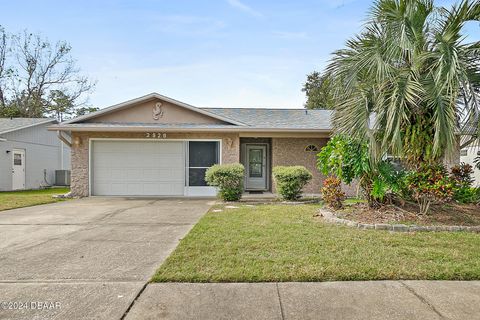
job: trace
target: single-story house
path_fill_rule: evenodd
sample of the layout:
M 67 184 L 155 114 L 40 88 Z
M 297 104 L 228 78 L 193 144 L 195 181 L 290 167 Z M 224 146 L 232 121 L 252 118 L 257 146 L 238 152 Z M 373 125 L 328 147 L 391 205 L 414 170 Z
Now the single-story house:
M 69 147 L 59 140 L 56 133 L 47 130 L 47 127 L 57 123 L 55 119 L 39 118 L 0 118 L 0 191 L 6 191 L 28 189 L 36 189 L 49 186 L 55 184 L 55 170 L 70 170 L 70 151 Z
M 316 154 L 327 142 L 331 133 L 331 110 L 236 108 L 199 108 L 156 93 L 152 93 L 49 127 L 53 131 L 58 131 L 59 138 L 71 145 L 72 169 L 71 191 L 74 196 L 214 196 L 216 189 L 206 185 L 204 177 L 206 169 L 217 163 L 243 163 L 246 169 L 244 185 L 246 191 L 276 191 L 272 181 L 272 168 L 276 166 L 303 165 L 313 173 L 313 179 L 304 189 L 305 193 L 319 193 L 324 178 L 316 168 Z
M 480 169 L 476 168 L 475 162 L 474 161 L 476 157 L 480 156 L 480 146 L 479 146 L 475 144 L 464 148 L 460 150 L 460 162 L 466 163 L 472 165 L 474 171 L 473 175 L 474 181 L 474 186 L 480 186 Z

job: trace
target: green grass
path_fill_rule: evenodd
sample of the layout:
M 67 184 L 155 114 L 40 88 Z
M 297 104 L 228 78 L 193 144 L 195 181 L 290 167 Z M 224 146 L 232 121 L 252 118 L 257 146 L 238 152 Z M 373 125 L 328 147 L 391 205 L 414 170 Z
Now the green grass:
M 353 198 L 348 198 L 344 200 L 344 204 L 348 205 L 360 203 L 367 203 L 367 201 L 363 199 Z
M 322 223 L 320 217 L 313 217 L 320 205 L 259 205 L 251 207 L 239 204 L 240 209 L 225 209 L 221 212 L 208 212 L 182 241 L 173 253 L 159 269 L 151 281 L 158 282 L 244 282 L 289 281 L 369 280 L 392 279 L 446 279 L 467 280 L 480 279 L 480 235 L 460 232 L 456 233 L 390 233 L 386 231 L 362 230 Z
M 64 201 L 66 199 L 58 199 L 52 198 L 52 195 L 59 194 L 63 194 L 69 192 L 69 188 L 51 188 L 53 189 L 30 190 L 20 191 L 4 192 L 0 192 L 0 211 L 17 208 L 32 206 L 43 204 L 51 203 L 60 201 Z

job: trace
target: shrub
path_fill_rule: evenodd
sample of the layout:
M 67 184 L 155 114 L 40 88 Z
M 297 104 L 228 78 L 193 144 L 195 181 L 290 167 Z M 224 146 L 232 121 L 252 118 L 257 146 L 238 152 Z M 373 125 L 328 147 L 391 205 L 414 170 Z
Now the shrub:
M 346 184 L 350 184 L 355 179 L 360 179 L 371 172 L 367 143 L 360 142 L 351 138 L 341 135 L 334 135 L 317 155 L 317 167 L 324 175 L 333 174 Z
M 337 178 L 333 177 L 329 177 L 324 180 L 322 189 L 321 190 L 323 200 L 327 203 L 328 206 L 335 210 L 343 208 L 343 201 L 345 198 L 345 193 L 341 189 L 341 181 Z
M 373 182 L 372 187 L 371 194 L 374 199 L 384 203 L 387 202 L 392 202 L 396 197 L 402 198 L 405 193 L 405 171 L 401 168 L 396 167 L 394 164 L 387 160 L 385 161 L 380 161 L 377 165 L 376 173 L 372 179 Z
M 207 170 L 205 175 L 205 179 L 209 186 L 219 187 L 218 196 L 225 201 L 236 201 L 240 199 L 242 195 L 243 191 L 244 169 L 244 165 L 237 163 L 236 164 L 214 165 Z
M 453 199 L 458 202 L 464 204 L 471 203 L 479 203 L 480 201 L 480 188 L 466 187 L 463 187 L 455 189 Z
M 277 190 L 283 199 L 292 201 L 296 200 L 300 198 L 302 189 L 312 178 L 312 173 L 302 166 L 278 166 L 274 167 L 272 171 Z
M 349 184 L 354 180 L 357 179 L 370 207 L 377 207 L 381 203 L 393 198 L 393 195 L 401 191 L 402 187 L 401 183 L 403 174 L 402 170 L 396 168 L 390 162 L 381 160 L 377 162 L 371 161 L 368 144 L 367 142 L 363 142 L 344 135 L 335 135 L 329 141 L 321 150 L 317 157 L 317 167 L 324 175 L 331 174 L 337 177 L 344 183 Z
M 406 177 L 406 186 L 410 193 L 413 199 L 415 199 L 419 205 L 420 209 L 420 214 L 425 214 L 427 213 L 432 202 L 447 202 L 451 200 L 453 196 L 455 186 L 451 179 L 447 176 L 447 171 L 443 165 L 436 164 L 432 165 L 428 164 L 423 164 L 415 171 L 409 172 Z
M 455 187 L 454 192 L 453 199 L 460 203 L 474 203 L 478 201 L 480 194 L 478 189 L 472 187 L 474 181 L 473 176 L 473 168 L 470 164 L 462 163 L 451 168 L 450 176 Z
M 460 163 L 460 164 L 455 166 L 451 168 L 451 173 L 450 175 L 458 187 L 470 187 L 472 186 L 474 181 L 473 176 L 474 170 L 473 172 L 473 167 L 469 164 L 464 163 Z

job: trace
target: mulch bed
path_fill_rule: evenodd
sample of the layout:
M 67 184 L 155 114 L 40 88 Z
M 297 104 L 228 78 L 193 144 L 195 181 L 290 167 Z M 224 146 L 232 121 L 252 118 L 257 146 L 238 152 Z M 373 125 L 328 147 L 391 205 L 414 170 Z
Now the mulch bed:
M 417 215 L 418 207 L 415 203 L 406 203 L 400 207 L 395 205 L 386 205 L 376 209 L 371 209 L 364 203 L 346 205 L 344 209 L 335 211 L 335 215 L 339 218 L 346 219 L 361 223 L 375 224 L 384 223 L 395 223 L 425 225 L 444 225 L 448 226 L 452 225 L 461 226 L 476 226 L 480 225 L 480 206 L 471 204 L 468 205 L 451 203 L 440 205 L 432 205 L 428 214 L 424 216 Z

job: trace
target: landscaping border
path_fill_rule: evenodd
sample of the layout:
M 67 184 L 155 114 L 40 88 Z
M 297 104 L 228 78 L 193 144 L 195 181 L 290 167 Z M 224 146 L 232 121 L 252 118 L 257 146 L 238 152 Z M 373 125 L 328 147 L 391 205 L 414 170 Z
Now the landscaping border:
M 327 222 L 337 224 L 342 224 L 351 227 L 360 229 L 381 230 L 385 230 L 393 232 L 457 232 L 461 231 L 470 232 L 480 233 L 480 226 L 420 226 L 416 225 L 394 224 L 373 224 L 359 223 L 351 220 L 339 218 L 332 212 L 326 209 L 319 209 L 319 215 Z

